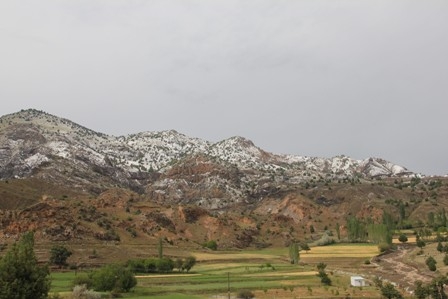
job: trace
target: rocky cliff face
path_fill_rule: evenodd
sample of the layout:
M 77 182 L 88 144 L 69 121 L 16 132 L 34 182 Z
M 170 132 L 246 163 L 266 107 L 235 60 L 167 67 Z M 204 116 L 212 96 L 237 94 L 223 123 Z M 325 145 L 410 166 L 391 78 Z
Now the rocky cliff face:
M 233 137 L 214 144 L 203 140 L 186 136 L 175 131 L 146 132 L 125 136 L 116 137 L 98 133 L 67 120 L 36 110 L 24 110 L 0 118 L 0 179 L 35 177 L 73 186 L 97 194 L 111 187 L 117 186 L 148 194 L 158 201 L 178 203 L 193 203 L 211 209 L 216 209 L 244 202 L 250 203 L 261 199 L 265 196 L 293 189 L 300 185 L 312 185 L 318 182 L 341 180 L 369 180 L 375 177 L 396 177 L 413 175 L 405 168 L 380 159 L 370 158 L 362 161 L 343 156 L 328 158 L 307 157 L 275 154 L 264 151 L 243 137 Z

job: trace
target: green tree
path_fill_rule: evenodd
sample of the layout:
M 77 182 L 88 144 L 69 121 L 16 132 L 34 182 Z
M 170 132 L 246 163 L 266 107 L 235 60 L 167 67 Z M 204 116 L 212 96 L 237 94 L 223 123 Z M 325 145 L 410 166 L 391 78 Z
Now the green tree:
M 183 269 L 183 263 L 182 259 L 178 258 L 174 261 L 174 268 L 178 269 L 178 270 L 180 273 Z
M 445 253 L 443 260 L 444 265 L 448 265 L 448 254 Z
M 137 285 L 137 281 L 133 273 L 128 269 L 121 265 L 111 264 L 112 265 L 107 265 L 91 273 L 91 277 L 93 286 L 96 291 L 110 291 L 127 292 Z
M 341 238 L 340 227 L 339 223 L 336 223 L 336 231 L 338 240 L 342 239 Z
M 192 267 L 196 264 L 196 258 L 193 256 L 188 256 L 183 263 L 182 268 L 188 272 L 189 272 Z
M 434 278 L 428 287 L 428 292 L 431 297 L 432 298 L 443 299 L 447 299 L 448 297 L 446 293 L 445 292 L 445 286 L 448 285 L 448 277 L 444 276 L 439 276 L 435 278 Z
M 405 219 L 406 214 L 405 211 L 405 206 L 402 201 L 400 201 L 399 208 L 399 210 L 400 222 L 403 223 Z
M 386 243 L 390 245 L 392 244 L 392 232 L 388 225 L 386 224 L 379 224 L 371 223 L 366 226 L 366 228 L 370 241 L 378 244 L 382 243 Z
M 325 270 L 327 265 L 324 263 L 321 262 L 316 265 L 318 272 L 317 276 L 320 277 L 321 281 L 322 284 L 327 285 L 331 285 L 332 282 Z
M 24 234 L 18 243 L 14 244 L 4 257 L 0 259 L 0 298 L 17 299 L 42 299 L 47 298 L 51 283 L 49 275 L 49 270 L 47 266 L 39 266 L 34 251 L 34 234 L 31 232 Z
M 297 242 L 292 242 L 289 247 L 289 255 L 291 263 L 292 264 L 298 264 L 298 263 L 300 259 L 299 246 Z
M 400 242 L 404 243 L 408 241 L 408 239 L 406 235 L 402 233 L 402 235 L 401 233 L 398 239 Z
M 300 248 L 301 250 L 305 250 L 306 253 L 311 250 L 309 246 L 306 242 L 302 242 L 301 244 L 300 242 Z
M 422 281 L 416 281 L 414 285 L 415 285 L 414 296 L 418 299 L 425 299 L 428 295 L 429 297 L 429 291 L 428 287 L 423 285 Z
M 168 258 L 163 258 L 161 259 L 157 259 L 156 261 L 157 272 L 167 273 L 172 271 L 174 267 L 174 262 L 172 259 Z
M 429 256 L 425 261 L 426 265 L 428 266 L 429 270 L 434 272 L 435 270 L 436 272 L 436 263 L 437 263 L 435 259 L 431 256 Z
M 442 243 L 439 241 L 437 247 L 437 251 L 442 252 L 444 251 L 444 247 Z
M 426 246 L 426 244 L 422 239 L 418 238 L 416 244 L 421 250 Z
M 50 263 L 56 265 L 60 267 L 68 265 L 67 264 L 67 260 L 72 254 L 72 252 L 65 247 L 60 245 L 54 245 L 50 250 Z
M 218 249 L 218 245 L 216 241 L 214 240 L 210 240 L 208 241 L 203 244 L 203 247 L 205 247 L 215 251 Z
M 388 282 L 382 284 L 381 291 L 382 296 L 383 296 L 388 299 L 402 299 L 403 297 L 400 292 L 396 289 L 394 285 Z
M 354 242 L 361 242 L 365 241 L 367 233 L 364 225 L 360 220 L 355 217 L 352 216 L 347 219 L 347 232 L 349 241 Z

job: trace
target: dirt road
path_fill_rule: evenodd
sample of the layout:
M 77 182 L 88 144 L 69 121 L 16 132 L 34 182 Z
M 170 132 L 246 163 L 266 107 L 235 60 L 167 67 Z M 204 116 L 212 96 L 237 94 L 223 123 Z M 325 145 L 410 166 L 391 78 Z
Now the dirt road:
M 432 280 L 434 274 L 431 273 L 425 269 L 407 262 L 406 256 L 413 250 L 415 250 L 415 247 L 409 246 L 398 246 L 397 250 L 374 258 L 372 262 L 373 267 L 368 270 L 369 274 L 377 276 L 384 280 L 387 280 L 396 284 L 401 288 L 408 291 L 413 290 L 415 281 L 420 280 L 426 283 Z

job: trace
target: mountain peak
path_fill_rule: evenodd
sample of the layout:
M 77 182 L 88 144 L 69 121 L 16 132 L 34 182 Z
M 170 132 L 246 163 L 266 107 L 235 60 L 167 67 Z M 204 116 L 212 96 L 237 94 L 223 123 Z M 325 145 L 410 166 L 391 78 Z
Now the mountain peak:
M 29 109 L 0 117 L 0 178 L 36 176 L 47 176 L 63 178 L 68 173 L 77 173 L 68 179 L 81 185 L 90 184 L 90 180 L 107 182 L 111 185 L 137 186 L 142 189 L 153 178 L 152 173 L 156 172 L 163 175 L 176 163 L 195 155 L 203 155 L 209 157 L 224 168 L 235 169 L 244 173 L 242 180 L 256 182 L 262 178 L 283 182 L 287 185 L 291 182 L 300 183 L 315 177 L 335 178 L 363 174 L 366 178 L 380 176 L 399 176 L 411 174 L 407 169 L 381 159 L 375 158 L 360 161 L 341 155 L 331 158 L 318 158 L 287 155 L 278 155 L 264 151 L 247 138 L 239 136 L 234 136 L 216 143 L 211 143 L 202 139 L 189 137 L 175 130 L 155 132 L 145 132 L 117 137 L 97 133 L 68 120 L 34 109 Z

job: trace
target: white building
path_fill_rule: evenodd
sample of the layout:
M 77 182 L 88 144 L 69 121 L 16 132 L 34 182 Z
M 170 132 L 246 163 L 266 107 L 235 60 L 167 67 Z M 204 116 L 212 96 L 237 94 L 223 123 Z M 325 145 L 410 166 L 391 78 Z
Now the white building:
M 360 287 L 367 286 L 366 282 L 364 278 L 360 276 L 351 276 L 351 285 L 356 287 Z

